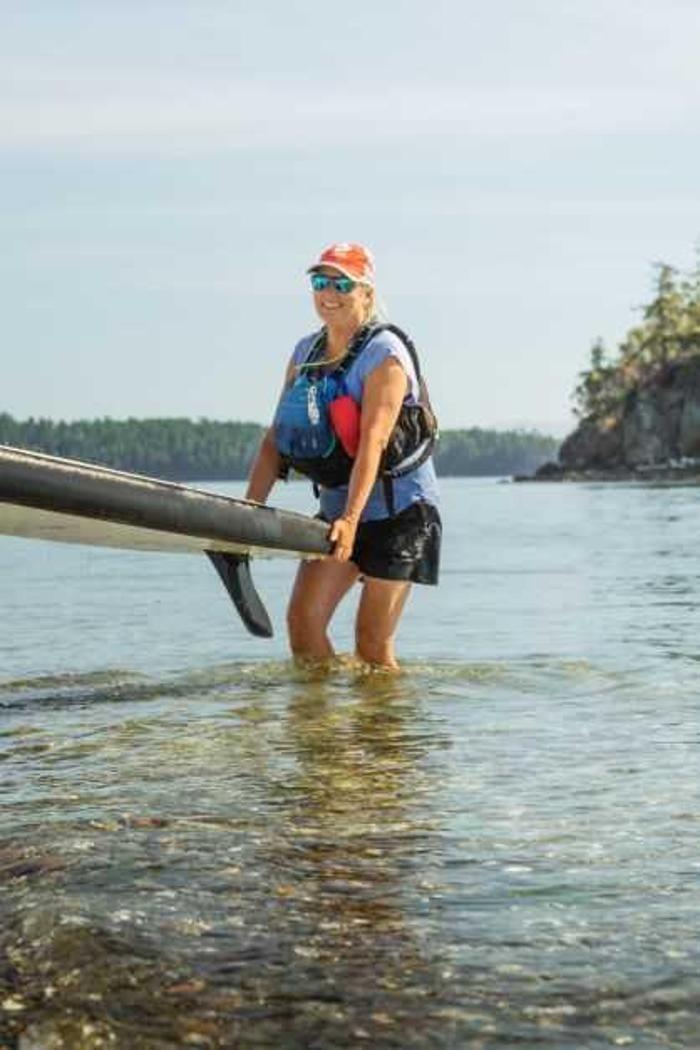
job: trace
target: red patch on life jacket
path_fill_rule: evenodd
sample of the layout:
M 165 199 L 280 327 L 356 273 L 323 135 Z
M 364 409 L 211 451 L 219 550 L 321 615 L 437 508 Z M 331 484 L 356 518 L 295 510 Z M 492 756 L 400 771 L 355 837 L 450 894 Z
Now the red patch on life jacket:
M 360 409 L 356 401 L 349 395 L 344 395 L 330 402 L 328 409 L 332 426 L 345 451 L 351 458 L 355 458 L 359 446 L 360 434 Z

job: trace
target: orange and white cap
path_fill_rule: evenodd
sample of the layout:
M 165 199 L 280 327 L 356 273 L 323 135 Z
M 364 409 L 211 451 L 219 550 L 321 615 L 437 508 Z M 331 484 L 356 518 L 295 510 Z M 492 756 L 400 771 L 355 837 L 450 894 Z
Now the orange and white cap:
M 316 262 L 308 269 L 307 273 L 312 273 L 325 266 L 332 267 L 344 275 L 358 282 L 374 286 L 374 262 L 372 254 L 367 248 L 357 243 L 340 242 L 331 245 L 323 251 Z

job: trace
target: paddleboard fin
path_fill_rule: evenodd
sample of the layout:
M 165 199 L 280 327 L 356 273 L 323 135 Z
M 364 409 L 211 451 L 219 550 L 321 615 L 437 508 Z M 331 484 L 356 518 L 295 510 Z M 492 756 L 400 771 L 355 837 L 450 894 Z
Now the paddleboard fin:
M 254 636 L 272 638 L 273 632 L 271 621 L 252 580 L 249 556 L 222 552 L 206 551 L 229 594 L 245 626 Z

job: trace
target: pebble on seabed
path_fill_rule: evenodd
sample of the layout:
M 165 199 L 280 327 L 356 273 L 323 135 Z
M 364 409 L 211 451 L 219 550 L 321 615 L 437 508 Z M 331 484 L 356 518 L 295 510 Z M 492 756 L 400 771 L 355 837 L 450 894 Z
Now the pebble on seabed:
M 4 1012 L 20 1012 L 26 1009 L 26 1005 L 18 996 L 10 996 L 3 1001 L 1 1005 Z
M 85 1021 L 70 1026 L 70 1031 L 64 1029 L 51 1022 L 34 1024 L 19 1036 L 18 1050 L 107 1050 L 115 1044 L 115 1035 L 104 1026 Z M 4 1049 L 0 1043 L 0 1050 Z

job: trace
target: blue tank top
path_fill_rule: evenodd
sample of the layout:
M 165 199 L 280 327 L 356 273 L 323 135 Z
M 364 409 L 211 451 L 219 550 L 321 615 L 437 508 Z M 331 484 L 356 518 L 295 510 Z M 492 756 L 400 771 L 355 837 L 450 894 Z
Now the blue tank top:
M 384 330 L 373 337 L 351 364 L 345 375 L 345 385 L 348 393 L 361 405 L 366 377 L 391 355 L 397 359 L 406 373 L 409 381 L 409 388 L 406 398 L 407 403 L 416 403 L 418 391 L 418 382 L 410 355 L 403 343 L 394 333 Z M 439 503 L 437 482 L 432 457 L 414 471 L 393 480 L 393 488 L 395 513 L 399 513 L 415 502 L 423 501 L 437 507 Z M 346 506 L 348 489 L 347 485 L 334 488 L 320 487 L 320 511 L 330 522 L 342 514 Z M 389 516 L 383 484 L 381 480 L 374 485 L 360 519 L 366 521 L 383 519 Z M 296 366 L 306 361 L 317 333 L 312 333 L 298 342 L 292 355 L 291 363 Z

